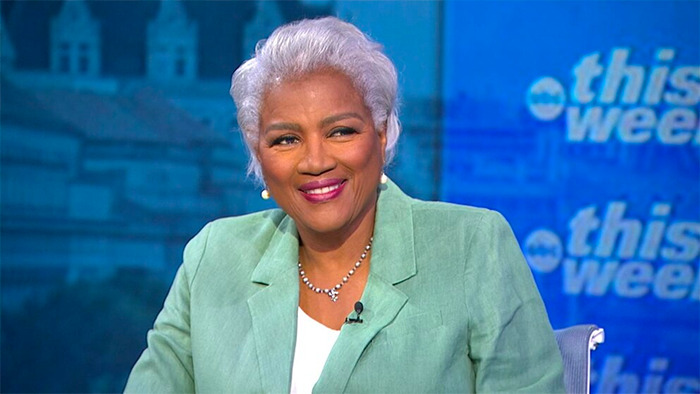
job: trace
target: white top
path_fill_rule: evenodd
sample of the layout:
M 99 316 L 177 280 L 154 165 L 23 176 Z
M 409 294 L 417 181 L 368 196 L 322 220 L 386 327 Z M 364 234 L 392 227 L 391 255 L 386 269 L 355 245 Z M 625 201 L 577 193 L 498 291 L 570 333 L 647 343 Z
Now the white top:
M 333 330 L 318 322 L 309 316 L 299 307 L 298 312 L 296 344 L 292 369 L 291 394 L 302 393 L 311 393 L 314 386 L 319 378 L 329 354 L 341 330 Z

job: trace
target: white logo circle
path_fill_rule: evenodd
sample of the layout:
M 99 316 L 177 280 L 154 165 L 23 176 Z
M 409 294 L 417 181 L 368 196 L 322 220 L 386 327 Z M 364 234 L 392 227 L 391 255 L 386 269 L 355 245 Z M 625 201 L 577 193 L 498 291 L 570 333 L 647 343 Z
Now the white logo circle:
M 530 112 L 537 118 L 541 120 L 548 121 L 552 120 L 558 117 L 565 107 L 566 99 L 564 88 L 557 80 L 551 77 L 542 77 L 533 83 L 528 90 L 526 101 Z
M 553 271 L 559 264 L 563 255 L 563 250 L 561 241 L 558 235 L 551 231 L 546 229 L 538 229 L 529 234 L 524 243 L 524 254 L 529 264 L 534 270 L 545 273 Z

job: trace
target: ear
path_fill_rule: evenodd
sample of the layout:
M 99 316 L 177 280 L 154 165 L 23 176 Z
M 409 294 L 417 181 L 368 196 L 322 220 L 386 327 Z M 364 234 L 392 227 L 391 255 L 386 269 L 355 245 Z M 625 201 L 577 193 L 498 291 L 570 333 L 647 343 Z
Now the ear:
M 253 151 L 252 153 L 259 164 L 261 161 L 261 156 L 260 158 L 259 148 L 256 146 Z
M 383 126 L 377 131 L 379 139 L 381 150 L 382 159 L 382 163 L 386 163 L 386 152 L 387 138 L 387 134 L 386 129 L 387 131 L 386 121 Z
M 259 136 L 256 142 L 250 146 L 251 155 L 252 153 L 258 162 L 259 163 L 261 162 L 261 158 L 260 149 L 261 140 Z
M 258 142 L 251 148 L 250 153 L 257 163 L 259 168 L 260 168 L 260 174 L 261 178 L 265 177 L 264 176 L 262 172 L 262 164 L 260 151 Z M 265 179 L 260 179 L 263 183 L 263 186 L 265 183 Z

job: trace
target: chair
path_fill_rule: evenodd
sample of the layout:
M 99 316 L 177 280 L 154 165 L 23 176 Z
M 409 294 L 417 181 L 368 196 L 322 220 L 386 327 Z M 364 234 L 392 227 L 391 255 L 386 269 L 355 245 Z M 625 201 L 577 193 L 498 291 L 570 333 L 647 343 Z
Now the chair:
M 554 332 L 563 359 L 564 367 L 564 381 L 567 394 L 590 393 L 590 354 L 591 350 L 595 350 L 599 344 L 604 342 L 604 330 L 593 324 L 586 325 L 578 325 L 556 330 Z

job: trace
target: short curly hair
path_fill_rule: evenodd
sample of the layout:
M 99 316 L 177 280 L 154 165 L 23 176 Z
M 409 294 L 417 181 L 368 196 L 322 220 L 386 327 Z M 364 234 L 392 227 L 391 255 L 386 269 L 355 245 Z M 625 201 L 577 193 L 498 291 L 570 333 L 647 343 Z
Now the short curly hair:
M 372 115 L 376 129 L 386 128 L 386 166 L 392 158 L 401 129 L 398 118 L 397 85 L 397 74 L 395 66 L 383 52 L 382 46 L 368 37 L 355 26 L 334 17 L 325 17 L 318 19 L 305 19 L 278 27 L 267 40 L 262 40 L 257 44 L 254 56 L 242 64 L 233 74 L 230 92 L 236 105 L 238 123 L 250 154 L 248 174 L 253 174 L 258 181 L 262 182 L 262 170 L 256 154 L 256 148 L 259 136 L 259 119 L 264 95 L 269 86 L 293 78 L 324 69 L 334 69 L 348 76 L 363 98 Z

